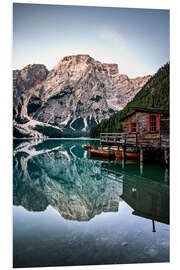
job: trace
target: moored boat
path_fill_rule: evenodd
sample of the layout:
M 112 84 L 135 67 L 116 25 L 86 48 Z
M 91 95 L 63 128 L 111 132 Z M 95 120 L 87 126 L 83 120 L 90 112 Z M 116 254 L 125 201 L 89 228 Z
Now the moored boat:
M 125 154 L 127 158 L 138 159 L 140 158 L 140 154 L 135 152 L 128 152 Z
M 135 159 L 139 159 L 140 155 L 139 153 L 135 152 L 126 152 L 125 155 L 126 158 Z M 122 151 L 116 151 L 115 154 L 116 158 L 118 159 L 122 158 Z
M 94 146 L 92 145 L 84 145 L 84 149 L 87 150 L 95 149 L 94 148 Z
M 118 159 L 122 158 L 122 151 L 116 151 L 115 154 L 116 158 Z
M 115 158 L 115 152 L 110 150 L 105 150 L 97 149 L 99 150 L 91 149 L 90 152 L 91 156 L 103 157 L 108 158 Z

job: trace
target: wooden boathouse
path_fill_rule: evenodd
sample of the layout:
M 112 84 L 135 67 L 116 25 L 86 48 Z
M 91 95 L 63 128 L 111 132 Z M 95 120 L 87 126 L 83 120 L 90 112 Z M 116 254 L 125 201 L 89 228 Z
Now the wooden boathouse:
M 117 146 L 119 151 L 121 148 L 122 154 L 122 158 L 125 158 L 126 149 L 129 147 L 136 149 L 140 154 L 140 160 L 142 163 L 144 156 L 144 151 L 150 153 L 160 150 L 164 152 L 164 160 L 167 165 L 169 161 L 169 111 L 156 108 L 153 107 L 149 108 L 138 107 L 134 107 L 134 112 L 129 115 L 121 120 L 122 122 L 122 127 L 123 133 L 100 133 L 100 141 L 102 148 L 105 146 L 111 147 L 112 146 Z

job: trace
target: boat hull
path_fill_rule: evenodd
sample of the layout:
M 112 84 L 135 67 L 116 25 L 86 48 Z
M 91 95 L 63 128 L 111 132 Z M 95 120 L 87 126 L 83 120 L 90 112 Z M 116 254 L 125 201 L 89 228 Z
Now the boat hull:
M 93 149 L 91 150 L 90 151 L 91 156 L 101 157 L 108 158 L 115 158 L 115 153 L 111 151 L 96 150 Z
M 84 145 L 84 150 L 93 150 L 94 148 L 94 146 L 92 145 Z
M 126 158 L 133 159 L 139 159 L 140 158 L 140 154 L 139 153 L 127 152 L 126 151 L 125 156 Z M 117 151 L 115 154 L 115 155 L 117 159 L 121 159 L 122 157 L 122 152 L 121 151 Z

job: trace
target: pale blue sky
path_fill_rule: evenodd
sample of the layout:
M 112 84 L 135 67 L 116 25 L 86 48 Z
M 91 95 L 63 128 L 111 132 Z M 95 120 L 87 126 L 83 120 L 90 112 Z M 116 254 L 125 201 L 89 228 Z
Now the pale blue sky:
M 154 73 L 169 60 L 169 10 L 115 8 L 89 7 L 51 5 L 27 4 L 20 4 L 18 3 L 13 5 L 13 69 L 20 69 L 29 64 L 38 63 L 45 64 L 49 70 L 58 63 L 64 56 L 76 54 L 88 54 L 97 60 L 107 63 L 117 63 L 119 68 L 119 73 L 126 74 L 130 77 L 136 77 Z

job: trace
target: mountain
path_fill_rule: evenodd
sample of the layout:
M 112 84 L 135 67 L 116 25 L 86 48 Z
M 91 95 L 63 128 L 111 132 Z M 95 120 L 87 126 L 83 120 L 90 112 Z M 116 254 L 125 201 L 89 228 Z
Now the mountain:
M 74 55 L 65 57 L 50 71 L 43 65 L 39 65 L 35 64 L 27 66 L 21 70 L 13 70 L 13 113 L 14 137 L 41 137 L 45 136 L 49 137 L 78 136 L 87 135 L 92 127 L 96 125 L 116 112 L 124 108 L 129 101 L 140 91 L 142 87 L 151 77 L 150 75 L 131 79 L 126 75 L 119 74 L 117 64 L 106 64 L 95 60 L 88 55 Z
M 124 108 L 124 109 L 116 113 L 108 119 L 103 121 L 99 124 L 96 126 L 91 128 L 90 135 L 90 137 L 99 137 L 100 133 L 113 132 L 122 132 L 121 125 L 121 119 L 127 116 L 133 112 L 133 107 L 139 106 L 144 107 L 151 107 L 152 103 L 152 94 L 154 97 L 154 106 L 158 108 L 163 109 L 169 110 L 169 89 L 170 85 L 169 76 L 169 63 L 167 63 L 156 72 L 148 81 L 137 94 Z

